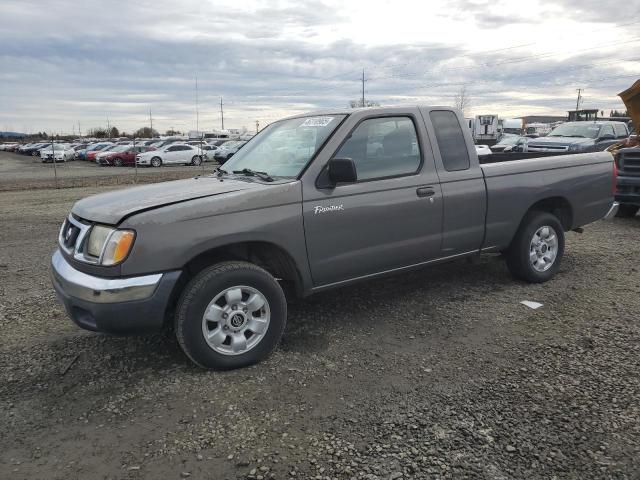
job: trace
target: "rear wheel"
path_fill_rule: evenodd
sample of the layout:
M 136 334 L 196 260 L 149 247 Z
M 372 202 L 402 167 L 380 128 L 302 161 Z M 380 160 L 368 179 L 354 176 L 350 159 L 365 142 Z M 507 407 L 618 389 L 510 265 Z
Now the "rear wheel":
M 162 165 L 162 161 L 160 157 L 153 157 L 150 162 L 151 166 L 154 167 L 159 167 Z
M 230 369 L 247 366 L 261 361 L 276 347 L 284 331 L 287 312 L 285 296 L 278 282 L 265 270 L 251 263 L 235 261 L 216 264 L 202 271 L 187 284 L 178 302 L 175 318 L 175 330 L 178 341 L 185 354 L 195 363 L 203 368 Z
M 532 283 L 541 283 L 550 280 L 559 269 L 564 250 L 564 229 L 556 216 L 546 212 L 532 211 L 526 215 L 507 252 L 507 266 L 514 277 Z
M 629 204 L 620 204 L 616 216 L 622 218 L 630 218 L 635 217 L 639 209 L 640 211 L 640 206 L 633 205 Z

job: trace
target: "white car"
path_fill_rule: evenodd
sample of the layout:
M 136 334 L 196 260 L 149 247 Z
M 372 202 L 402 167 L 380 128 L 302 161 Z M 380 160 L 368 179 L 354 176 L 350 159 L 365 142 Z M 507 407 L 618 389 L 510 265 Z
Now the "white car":
M 159 167 L 165 164 L 190 164 L 196 166 L 201 164 L 204 156 L 202 151 L 199 147 L 185 144 L 177 144 L 173 143 L 156 150 L 142 153 L 136 156 L 136 161 L 137 165 Z
M 40 156 L 43 163 L 46 162 L 54 161 L 58 162 L 61 161 L 65 162 L 70 160 L 74 160 L 75 156 L 75 150 L 68 145 L 64 144 L 54 144 L 51 146 L 47 147 L 40 150 Z
M 486 145 L 475 145 L 475 148 L 478 156 L 491 155 L 489 154 L 492 154 L 491 148 Z

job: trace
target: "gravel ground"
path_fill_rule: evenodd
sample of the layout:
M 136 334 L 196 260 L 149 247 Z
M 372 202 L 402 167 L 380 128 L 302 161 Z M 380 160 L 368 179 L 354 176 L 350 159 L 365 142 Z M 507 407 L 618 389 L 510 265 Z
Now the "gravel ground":
M 189 364 L 170 335 L 119 338 L 85 332 L 73 326 L 56 301 L 48 280 L 48 261 L 61 220 L 75 200 L 106 188 L 0 192 L 0 280 L 0 325 L 4 335 L 0 350 L 0 477 L 16 479 L 154 478 L 241 479 L 388 479 L 433 478 L 541 479 L 640 478 L 640 274 L 638 265 L 640 218 L 600 222 L 586 228 L 583 234 L 568 233 L 566 254 L 559 276 L 545 285 L 529 285 L 513 281 L 497 256 L 484 257 L 478 264 L 461 262 L 320 294 L 292 305 L 284 341 L 268 360 L 251 368 L 229 372 L 205 372 Z M 542 302 L 545 306 L 534 311 L 518 303 L 523 299 Z
M 55 166 L 55 172 L 53 163 L 42 163 L 41 158 L 0 151 L 0 191 L 51 188 L 55 188 L 55 174 L 57 173 L 59 188 L 79 187 L 126 184 L 135 182 L 135 167 L 102 167 L 92 162 L 82 161 L 58 162 Z M 138 183 L 145 183 L 191 177 L 205 172 L 211 172 L 218 163 L 206 163 L 201 167 L 173 165 L 158 168 L 138 168 Z

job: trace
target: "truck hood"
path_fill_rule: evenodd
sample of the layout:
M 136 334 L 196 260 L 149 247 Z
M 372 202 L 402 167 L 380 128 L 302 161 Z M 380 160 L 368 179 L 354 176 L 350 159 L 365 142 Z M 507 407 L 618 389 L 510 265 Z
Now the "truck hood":
M 79 217 L 93 222 L 116 225 L 126 218 L 136 213 L 161 207 L 167 205 L 243 190 L 269 188 L 269 185 L 247 180 L 239 180 L 226 177 L 222 179 L 212 176 L 206 176 L 189 179 L 166 182 L 141 186 L 94 195 L 78 201 L 72 208 L 72 213 Z

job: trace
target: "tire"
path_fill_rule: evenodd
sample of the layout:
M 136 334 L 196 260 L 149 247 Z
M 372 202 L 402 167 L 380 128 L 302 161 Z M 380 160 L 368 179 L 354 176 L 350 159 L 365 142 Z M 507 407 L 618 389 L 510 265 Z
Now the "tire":
M 114 166 L 118 167 L 122 167 L 123 163 L 123 160 L 121 158 L 117 157 L 114 160 Z
M 265 270 L 249 262 L 233 261 L 216 264 L 200 272 L 185 286 L 177 305 L 174 324 L 177 340 L 185 354 L 198 366 L 208 369 L 226 370 L 252 365 L 264 359 L 274 350 L 281 338 L 286 324 L 287 306 L 285 296 L 278 282 Z M 258 309 L 252 311 L 251 302 Z M 210 340 L 205 337 L 206 331 Z
M 640 206 L 629 204 L 620 204 L 617 212 L 615 217 L 626 218 L 630 218 L 635 217 L 639 209 L 640 211 Z
M 191 164 L 194 166 L 198 166 L 202 163 L 202 159 L 201 157 L 196 155 L 191 160 Z
M 564 229 L 556 216 L 546 212 L 532 211 L 526 214 L 507 252 L 507 265 L 511 273 L 515 278 L 532 283 L 541 283 L 550 280 L 557 272 L 560 266 L 565 247 Z
M 150 165 L 153 167 L 158 167 L 162 166 L 162 159 L 159 157 L 153 157 L 150 162 Z

